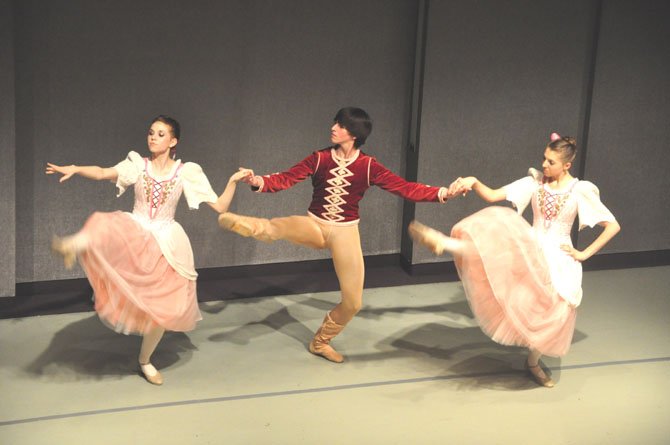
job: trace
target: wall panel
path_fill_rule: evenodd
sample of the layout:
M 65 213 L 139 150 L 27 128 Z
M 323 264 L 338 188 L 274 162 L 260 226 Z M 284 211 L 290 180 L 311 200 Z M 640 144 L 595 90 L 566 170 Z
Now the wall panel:
M 588 1 L 509 1 L 481 0 L 477 1 L 431 1 L 429 11 L 418 180 L 434 184 L 447 184 L 459 176 L 474 175 L 492 187 L 499 187 L 525 175 L 529 166 L 539 167 L 551 131 L 576 136 L 580 133 L 584 110 L 585 86 L 588 80 L 589 56 L 592 49 L 592 28 L 595 17 L 595 3 Z M 416 215 L 417 219 L 448 232 L 457 221 L 486 205 L 473 194 L 449 202 L 442 208 L 424 205 L 417 206 Z M 447 258 L 436 258 L 424 248 L 414 246 L 413 263 L 444 261 Z
M 374 154 L 391 169 L 400 171 L 410 94 L 417 5 L 410 0 L 344 1 L 338 2 L 297 0 L 281 4 L 265 1 L 225 1 L 221 2 L 145 1 L 92 2 L 85 0 L 56 0 L 48 2 L 34 1 L 17 2 L 18 49 L 17 172 L 26 182 L 20 189 L 19 213 L 17 281 L 27 282 L 84 276 L 81 270 L 65 271 L 48 250 L 50 236 L 77 231 L 91 212 L 132 208 L 130 195 L 116 200 L 113 185 L 76 178 L 59 186 L 55 178 L 43 175 L 45 162 L 112 165 L 122 159 L 129 149 L 146 152 L 145 133 L 150 119 L 161 112 L 179 118 L 184 131 L 177 151 L 182 159 L 201 163 L 216 190 L 221 191 L 231 173 L 241 164 L 264 174 L 290 167 L 314 150 L 328 146 L 333 115 L 342 106 L 357 105 L 369 111 L 376 124 L 365 150 Z M 219 231 L 212 211 L 187 212 L 184 204 L 177 215 L 191 238 L 198 268 L 323 258 L 326 254 L 281 243 L 266 245 Z M 401 202 L 395 197 L 373 189 L 363 204 L 361 231 L 366 255 L 399 252 Z M 240 188 L 233 209 L 239 212 L 267 216 L 305 214 L 312 193 L 308 182 L 274 196 L 259 196 Z
M 668 195 L 670 180 L 667 170 L 670 160 L 668 145 L 670 138 L 670 28 L 667 23 L 670 16 L 670 3 L 662 0 L 647 0 L 634 2 L 608 0 L 603 3 L 593 97 L 589 143 L 586 161 L 585 177 L 598 185 L 602 198 L 620 222 L 622 230 L 615 240 L 603 252 L 631 252 L 670 249 L 670 199 Z M 579 235 L 580 247 L 592 241 L 596 231 Z

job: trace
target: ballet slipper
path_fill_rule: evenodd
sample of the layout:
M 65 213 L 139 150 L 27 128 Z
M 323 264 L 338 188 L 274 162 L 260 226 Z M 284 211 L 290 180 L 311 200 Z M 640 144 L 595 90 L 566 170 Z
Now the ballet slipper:
M 62 238 L 55 236 L 52 238 L 51 247 L 52 251 L 62 256 L 65 268 L 69 270 L 73 268 L 73 267 L 76 262 L 76 252 L 73 245 L 66 238 Z
M 162 376 L 158 370 L 150 363 L 144 364 L 140 363 L 140 369 L 142 374 L 147 381 L 152 384 L 157 385 L 163 385 L 163 380 Z
M 344 325 L 340 325 L 334 322 L 328 313 L 325 317 L 321 325 L 309 345 L 309 351 L 313 354 L 318 355 L 328 360 L 336 363 L 340 363 L 344 361 L 344 357 L 330 346 L 330 341 L 343 330 Z
M 545 373 L 539 364 L 535 365 L 531 365 L 526 362 L 526 367 L 529 372 L 535 381 L 541 386 L 549 388 L 553 388 L 555 386 L 555 382 L 547 375 Z
M 245 237 L 251 237 L 266 242 L 274 241 L 269 235 L 267 231 L 267 227 L 269 223 L 268 219 L 263 219 L 239 215 L 227 212 L 219 215 L 218 220 L 219 226 L 224 229 L 234 232 Z
M 434 253 L 437 255 L 442 255 L 446 250 L 456 255 L 462 251 L 462 241 L 448 236 L 419 222 L 415 220 L 409 224 L 408 229 L 411 238 L 415 241 L 429 248 Z

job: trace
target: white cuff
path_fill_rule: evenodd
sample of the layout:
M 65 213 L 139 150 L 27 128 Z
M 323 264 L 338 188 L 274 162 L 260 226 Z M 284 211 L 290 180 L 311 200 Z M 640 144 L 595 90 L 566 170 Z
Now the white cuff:
M 253 190 L 256 187 L 252 187 L 252 190 L 257 193 L 262 193 L 264 188 L 264 181 L 263 177 L 259 175 L 258 177 L 260 178 L 261 183 L 259 187 L 257 189 Z
M 440 188 L 438 192 L 438 198 L 439 202 L 443 204 L 444 203 L 447 201 L 447 197 L 446 196 L 448 192 L 448 189 L 445 187 L 440 187 Z

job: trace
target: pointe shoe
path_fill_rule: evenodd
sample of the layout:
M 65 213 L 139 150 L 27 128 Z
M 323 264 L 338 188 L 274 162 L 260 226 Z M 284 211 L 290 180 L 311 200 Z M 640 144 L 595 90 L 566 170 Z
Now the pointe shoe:
M 76 262 L 76 254 L 74 248 L 63 238 L 55 236 L 52 238 L 51 247 L 52 251 L 62 256 L 65 268 L 69 270 L 73 268 L 73 267 Z
M 555 386 L 555 382 L 549 376 L 545 374 L 543 370 L 539 364 L 535 365 L 529 365 L 526 361 L 526 367 L 529 372 L 536 382 L 541 386 L 549 388 L 553 388 Z
M 235 213 L 226 212 L 219 215 L 218 220 L 219 226 L 224 229 L 234 232 L 245 237 L 253 237 L 262 241 L 269 242 L 273 241 L 264 229 L 263 224 L 266 220 L 234 214 Z
M 333 348 L 329 344 L 332 339 L 341 332 L 345 325 L 340 325 L 334 322 L 328 313 L 325 317 L 321 325 L 315 334 L 314 338 L 311 341 L 308 348 L 311 353 L 322 357 L 330 361 L 337 363 L 341 363 L 344 361 L 344 357 Z
M 431 251 L 437 255 L 442 255 L 446 251 L 453 253 L 459 253 L 462 249 L 462 241 L 448 236 L 419 222 L 415 220 L 410 223 L 408 227 L 408 232 L 413 240 L 429 248 Z
M 163 380 L 162 376 L 159 371 L 155 369 L 155 367 L 150 363 L 145 364 L 140 364 L 140 370 L 145 379 L 150 383 L 156 385 L 163 385 Z

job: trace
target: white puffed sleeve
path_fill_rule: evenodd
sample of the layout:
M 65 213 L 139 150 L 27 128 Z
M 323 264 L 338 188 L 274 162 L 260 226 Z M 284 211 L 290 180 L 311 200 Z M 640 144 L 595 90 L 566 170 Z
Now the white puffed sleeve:
M 576 196 L 577 200 L 579 223 L 579 231 L 587 226 L 592 227 L 601 222 L 615 222 L 615 217 L 611 212 L 600 200 L 599 190 L 596 185 L 588 181 L 579 181 L 575 186 L 573 192 Z
M 201 202 L 216 202 L 218 197 L 212 188 L 208 179 L 202 169 L 197 163 L 188 162 L 183 165 L 181 173 L 183 184 L 184 194 L 190 209 L 198 209 Z
M 125 159 L 117 164 L 113 167 L 117 172 L 117 177 L 116 186 L 118 190 L 117 197 L 121 196 L 126 190 L 130 186 L 136 183 L 145 167 L 145 161 L 136 151 L 130 151 Z
M 531 168 L 528 172 L 528 176 L 517 180 L 503 187 L 506 193 L 506 199 L 512 203 L 517 210 L 518 214 L 522 214 L 530 202 L 530 200 L 537 189 L 542 175 L 535 169 Z

